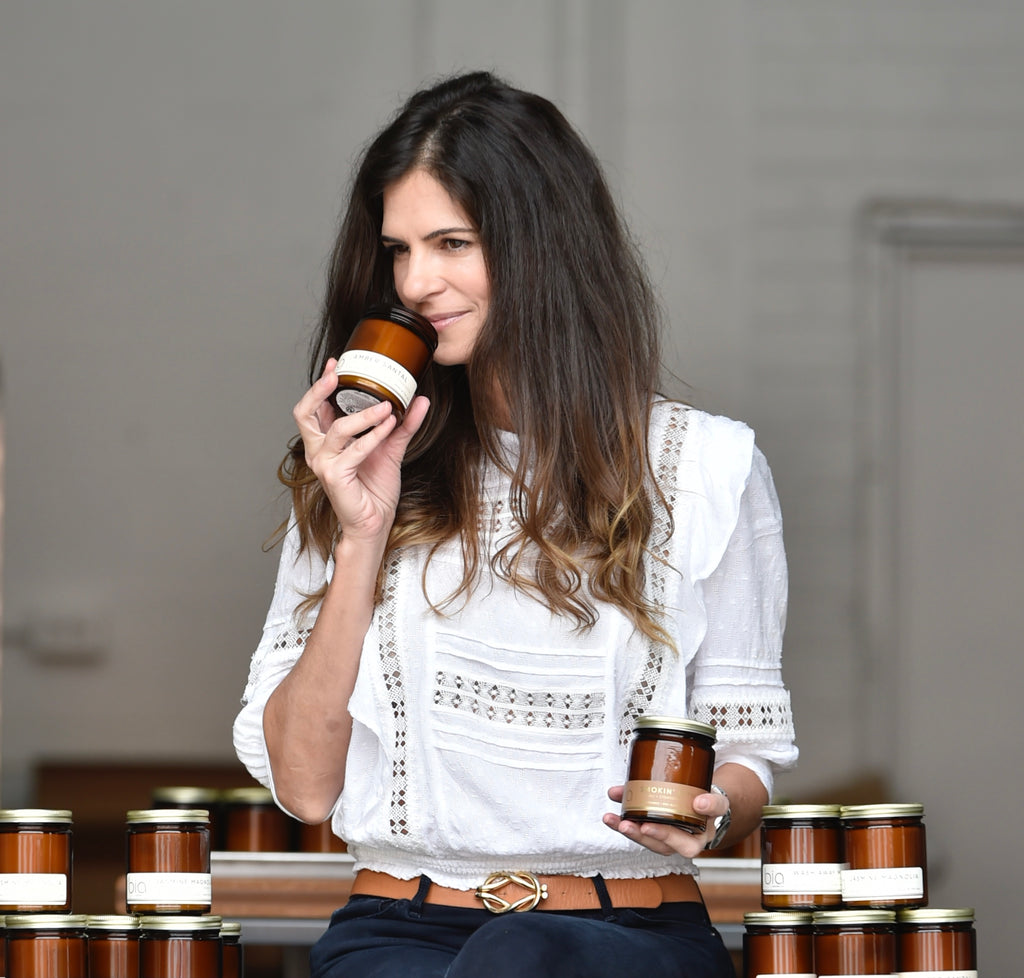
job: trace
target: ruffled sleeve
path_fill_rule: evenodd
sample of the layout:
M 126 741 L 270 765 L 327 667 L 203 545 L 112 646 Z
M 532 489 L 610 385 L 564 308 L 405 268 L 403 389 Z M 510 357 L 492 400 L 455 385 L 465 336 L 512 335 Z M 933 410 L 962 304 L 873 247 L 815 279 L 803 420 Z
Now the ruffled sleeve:
M 723 549 L 712 549 L 716 562 L 706 575 L 699 570 L 692 583 L 706 618 L 705 633 L 690 667 L 688 716 L 717 727 L 717 763 L 736 762 L 754 771 L 771 795 L 774 772 L 794 766 L 797 758 L 789 692 L 782 681 L 781 656 L 788 595 L 787 566 L 783 543 L 781 512 L 768 464 L 751 437 L 739 463 L 744 471 L 741 491 L 735 497 L 734 516 Z
M 749 428 L 739 422 L 674 406 L 661 414 L 668 417 L 661 443 L 662 460 L 675 459 L 661 483 L 672 514 L 671 542 L 663 554 L 666 560 L 664 604 L 685 677 L 686 716 L 717 727 L 717 763 L 735 762 L 752 769 L 771 795 L 775 772 L 792 766 L 797 760 L 789 693 L 782 681 L 781 654 L 786 615 L 788 582 L 780 509 L 769 467 Z M 671 711 L 676 700 L 665 698 L 657 705 Z M 669 682 L 664 695 L 671 698 L 679 690 Z

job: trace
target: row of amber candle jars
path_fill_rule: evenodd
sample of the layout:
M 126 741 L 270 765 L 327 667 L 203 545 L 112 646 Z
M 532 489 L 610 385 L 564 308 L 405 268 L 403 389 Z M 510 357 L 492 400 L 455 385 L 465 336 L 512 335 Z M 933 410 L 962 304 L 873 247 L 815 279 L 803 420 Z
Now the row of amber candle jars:
M 744 915 L 743 953 L 745 978 L 844 978 L 863 975 L 908 978 L 977 978 L 977 956 L 973 909 L 853 910 L 809 912 L 793 911 L 769 911 Z
M 269 789 L 256 785 L 226 789 L 194 786 L 172 786 L 155 788 L 150 795 L 154 809 L 201 809 L 209 812 L 212 848 L 217 851 L 240 852 L 297 852 L 318 853 L 345 852 L 345 844 L 333 834 L 330 820 L 318 825 L 308 825 L 290 817 L 277 806 Z
M 762 913 L 745 914 L 744 965 L 746 978 L 778 975 L 829 978 L 863 975 L 977 978 L 977 953 L 973 909 L 927 909 L 927 864 L 923 807 L 919 803 L 851 806 L 827 805 L 765 806 L 761 830 Z
M 126 813 L 126 902 L 130 915 L 90 916 L 72 913 L 72 813 L 66 810 L 18 809 L 0 811 L 0 919 L 3 923 L 6 978 L 102 978 L 240 978 L 243 969 L 239 925 L 210 914 L 212 890 L 209 814 L 204 810 L 141 810 Z
M 881 804 L 850 806 L 828 805 L 765 805 L 761 832 L 762 905 L 765 910 L 798 910 L 821 911 L 841 908 L 894 910 L 927 906 L 927 857 L 922 804 Z
M 4 929 L 5 978 L 243 978 L 244 964 L 240 924 L 209 915 L 195 917 L 118 915 L 87 916 L 68 913 L 9 915 L 0 919 Z

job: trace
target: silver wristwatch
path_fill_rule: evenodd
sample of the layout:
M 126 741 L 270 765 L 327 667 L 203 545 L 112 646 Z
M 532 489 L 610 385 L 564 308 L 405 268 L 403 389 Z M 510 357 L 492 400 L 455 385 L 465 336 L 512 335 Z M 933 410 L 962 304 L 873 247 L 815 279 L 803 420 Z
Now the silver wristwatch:
M 728 831 L 731 823 L 731 808 L 725 813 L 717 817 L 714 822 L 715 833 L 712 839 L 706 846 L 706 850 L 712 850 L 718 848 Z M 728 800 L 728 795 L 722 788 L 716 785 L 712 784 L 710 788 L 711 792 L 720 795 Z

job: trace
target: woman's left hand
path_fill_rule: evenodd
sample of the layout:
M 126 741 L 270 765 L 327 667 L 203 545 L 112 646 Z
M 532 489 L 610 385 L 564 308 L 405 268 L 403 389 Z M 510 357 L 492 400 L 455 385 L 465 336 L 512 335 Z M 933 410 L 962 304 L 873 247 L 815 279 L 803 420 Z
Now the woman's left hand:
M 693 834 L 675 826 L 650 822 L 637 822 L 624 819 L 614 813 L 607 813 L 602 817 L 605 824 L 635 842 L 657 853 L 664 855 L 678 854 L 690 858 L 698 856 L 714 838 L 715 832 L 714 822 L 719 815 L 724 815 L 729 809 L 729 799 L 716 793 L 706 793 L 696 796 L 693 802 L 694 811 L 707 817 L 707 825 L 703 833 Z M 622 803 L 623 786 L 619 785 L 608 789 L 608 796 L 613 802 Z

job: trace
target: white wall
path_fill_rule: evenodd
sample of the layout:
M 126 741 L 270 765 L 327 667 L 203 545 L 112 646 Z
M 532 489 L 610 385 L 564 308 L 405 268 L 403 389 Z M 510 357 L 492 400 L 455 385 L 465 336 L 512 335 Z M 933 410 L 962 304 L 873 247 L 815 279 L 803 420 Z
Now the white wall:
M 34 759 L 48 754 L 230 757 L 229 728 L 272 582 L 274 559 L 259 548 L 282 512 L 273 470 L 291 433 L 290 407 L 303 388 L 304 349 L 351 154 L 405 93 L 433 73 L 484 65 L 557 99 L 583 128 L 608 166 L 672 313 L 671 366 L 694 386 L 698 403 L 751 422 L 772 464 L 784 506 L 792 576 L 787 666 L 804 753 L 799 770 L 779 783 L 784 794 L 836 783 L 864 768 L 865 704 L 873 690 L 863 605 L 862 292 L 856 253 L 858 209 L 875 197 L 1024 202 L 1024 5 L 1008 0 L 525 0 L 343 2 L 91 3 L 15 0 L 0 7 L 0 351 L 6 387 L 7 462 L 3 716 L 4 801 L 17 802 Z M 89 665 L 44 665 L 18 644 L 25 624 L 70 616 L 94 622 L 104 656 Z

